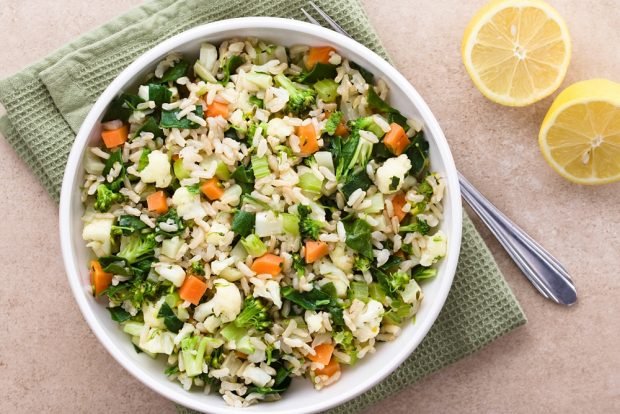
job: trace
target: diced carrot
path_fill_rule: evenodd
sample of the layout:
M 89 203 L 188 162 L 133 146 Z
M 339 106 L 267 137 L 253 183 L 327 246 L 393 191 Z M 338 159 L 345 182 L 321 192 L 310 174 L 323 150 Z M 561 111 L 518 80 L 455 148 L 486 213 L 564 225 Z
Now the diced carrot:
M 117 147 L 123 144 L 127 141 L 128 135 L 128 128 L 125 124 L 121 127 L 113 130 L 103 130 L 101 133 L 102 138 L 107 149 L 108 148 L 112 148 Z
M 403 220 L 407 213 L 403 212 L 403 208 L 406 203 L 405 195 L 402 193 L 397 193 L 392 199 L 392 204 L 393 208 L 394 216 L 398 218 L 399 222 Z
M 328 254 L 329 250 L 327 243 L 320 241 L 307 241 L 305 245 L 305 259 L 306 263 L 313 263 Z
M 403 128 L 399 124 L 395 123 L 390 123 L 390 129 L 387 133 L 383 139 L 385 146 L 394 154 L 398 156 L 402 154 L 407 146 L 409 145 L 410 141 Z
M 113 274 L 104 272 L 101 265 L 98 260 L 92 260 L 90 264 L 90 277 L 94 295 L 98 296 L 109 287 L 112 281 Z
M 279 256 L 269 253 L 268 253 L 254 260 L 251 267 L 251 270 L 258 274 L 268 274 L 274 276 L 278 275 L 281 271 L 281 266 L 284 260 Z
M 306 61 L 306 68 L 311 69 L 318 63 L 322 63 L 327 64 L 329 63 L 330 53 L 336 50 L 329 46 L 323 46 L 321 47 L 311 47 L 309 50 Z
M 217 178 L 214 177 L 202 183 L 200 187 L 201 192 L 208 198 L 213 201 L 221 198 L 224 192 L 224 190 L 221 185 Z
M 244 359 L 243 360 L 247 359 L 248 355 L 244 353 L 239 351 L 235 351 L 236 356 L 240 359 Z
M 208 105 L 205 113 L 206 117 L 214 117 L 221 116 L 225 119 L 227 119 L 229 115 L 229 109 L 228 104 L 223 102 L 213 101 L 212 104 Z
M 160 190 L 147 196 L 147 202 L 148 210 L 156 212 L 160 214 L 164 214 L 168 211 L 167 198 L 165 192 Z
M 349 131 L 347 127 L 344 122 L 340 122 L 342 123 L 339 123 L 335 131 L 335 133 L 334 135 L 341 137 L 348 135 Z
M 173 154 L 171 157 L 171 159 L 173 162 L 179 160 L 177 159 L 181 159 L 180 158 L 179 154 Z
M 188 301 L 194 305 L 198 305 L 202 297 L 205 293 L 207 289 L 207 284 L 196 276 L 190 275 L 185 278 L 185 279 L 182 285 L 179 290 L 179 295 L 181 299 Z
M 314 350 L 316 354 L 312 355 L 308 354 L 307 356 L 311 361 L 320 363 L 326 366 L 328 365 L 331 359 L 335 346 L 330 343 L 324 343 L 315 347 Z
M 332 359 L 325 367 L 321 369 L 317 369 L 314 371 L 316 375 L 325 375 L 329 377 L 331 377 L 335 374 L 340 371 L 340 364 L 334 359 Z
M 318 151 L 319 149 L 318 141 L 316 131 L 313 124 L 309 122 L 309 124 L 297 127 L 297 134 L 299 138 L 300 142 L 300 149 L 302 155 L 310 155 Z

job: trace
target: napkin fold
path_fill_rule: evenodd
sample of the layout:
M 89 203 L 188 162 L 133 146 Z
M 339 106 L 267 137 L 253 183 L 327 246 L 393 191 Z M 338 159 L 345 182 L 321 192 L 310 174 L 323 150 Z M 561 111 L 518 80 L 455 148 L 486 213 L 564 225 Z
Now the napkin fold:
M 268 0 L 257 2 L 242 0 L 151 0 L 63 47 L 42 60 L 16 74 L 0 81 L 0 101 L 8 112 L 0 118 L 0 132 L 37 176 L 52 198 L 58 200 L 65 164 L 77 130 L 96 99 L 112 80 L 134 59 L 163 40 L 192 27 L 212 21 L 245 16 L 274 16 L 305 20 L 299 7 L 307 7 L 307 0 Z M 479 349 L 501 335 L 525 323 L 525 316 L 484 242 L 468 217 L 464 214 L 462 248 L 454 283 L 442 312 L 425 339 L 411 356 L 392 374 L 382 382 L 362 395 L 330 411 L 334 413 L 354 413 L 395 393 L 425 376 Z M 354 38 L 387 59 L 387 55 L 358 0 L 316 1 L 332 17 Z M 180 413 L 192 412 L 179 406 Z

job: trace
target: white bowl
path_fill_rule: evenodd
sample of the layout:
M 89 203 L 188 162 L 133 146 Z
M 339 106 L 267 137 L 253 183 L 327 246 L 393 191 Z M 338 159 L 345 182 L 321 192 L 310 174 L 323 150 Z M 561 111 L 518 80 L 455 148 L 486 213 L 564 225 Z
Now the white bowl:
M 239 411 L 226 405 L 218 393 L 205 395 L 201 392 L 186 392 L 178 383 L 169 381 L 163 373 L 164 363 L 136 353 L 128 337 L 110 317 L 104 305 L 93 298 L 89 287 L 88 261 L 91 256 L 81 237 L 83 208 L 80 201 L 80 186 L 83 181 L 82 159 L 87 146 L 100 143 L 100 121 L 108 105 L 120 92 L 134 87 L 168 52 L 179 51 L 188 56 L 197 56 L 201 41 L 217 42 L 234 37 L 257 37 L 281 44 L 333 45 L 341 55 L 354 61 L 386 81 L 390 88 L 389 101 L 407 116 L 414 116 L 422 120 L 429 144 L 432 169 L 441 173 L 447 180 L 447 190 L 444 201 L 444 216 L 441 226 L 448 238 L 448 253 L 440 263 L 437 277 L 423 286 L 425 298 L 414 324 L 407 324 L 398 338 L 392 342 L 379 344 L 375 353 L 367 356 L 352 367 L 347 367 L 339 381 L 320 391 L 314 390 L 308 380 L 296 379 L 280 401 L 255 405 L 243 410 L 249 413 L 305 413 L 322 411 L 340 404 L 366 391 L 396 369 L 422 341 L 439 314 L 451 286 L 460 250 L 462 215 L 461 201 L 456 169 L 446 139 L 434 116 L 422 98 L 401 74 L 375 53 L 353 40 L 330 30 L 306 23 L 287 19 L 260 17 L 249 17 L 215 22 L 191 29 L 161 43 L 137 59 L 115 79 L 94 104 L 79 131 L 68 160 L 62 187 L 60 206 L 60 234 L 63 257 L 71 288 L 84 317 L 99 340 L 118 362 L 143 383 L 160 394 L 182 405 L 201 411 L 217 413 L 228 413 Z

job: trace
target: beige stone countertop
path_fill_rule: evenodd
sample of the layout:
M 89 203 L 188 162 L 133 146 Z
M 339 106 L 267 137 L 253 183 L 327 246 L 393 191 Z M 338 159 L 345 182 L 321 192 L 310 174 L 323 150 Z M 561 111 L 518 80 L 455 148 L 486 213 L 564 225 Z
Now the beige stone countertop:
M 488 198 L 565 264 L 572 274 L 580 295 L 578 304 L 570 308 L 559 307 L 537 294 L 488 231 L 476 222 L 529 319 L 529 323 L 470 356 L 430 376 L 377 406 L 368 408 L 368 413 L 620 413 L 620 233 L 619 184 L 588 188 L 569 183 L 552 171 L 543 160 L 537 145 L 537 131 L 552 98 L 526 108 L 512 109 L 493 104 L 479 94 L 468 78 L 460 61 L 460 40 L 467 21 L 486 0 L 364 0 L 365 6 L 375 27 L 398 68 L 408 78 L 430 105 L 448 137 L 458 167 Z M 66 279 L 59 248 L 57 207 L 8 144 L 0 138 L 0 219 L 3 225 L 0 235 L 0 306 L 0 413 L 53 412 L 125 413 L 174 412 L 174 405 L 141 384 L 113 360 L 93 335 L 77 308 Z M 0 77 L 4 77 L 41 58 L 67 42 L 141 3 L 137 0 L 0 0 Z M 573 58 L 564 87 L 578 80 L 599 77 L 620 81 L 620 8 L 617 0 L 550 0 L 565 18 L 573 38 Z

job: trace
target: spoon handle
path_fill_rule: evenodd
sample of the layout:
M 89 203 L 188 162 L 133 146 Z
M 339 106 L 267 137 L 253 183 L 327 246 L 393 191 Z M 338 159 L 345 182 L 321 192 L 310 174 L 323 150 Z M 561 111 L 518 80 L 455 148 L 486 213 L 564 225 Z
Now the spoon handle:
M 508 218 L 488 200 L 466 179 L 459 172 L 459 179 L 463 198 L 477 214 L 495 236 L 528 279 L 543 296 L 559 304 L 566 305 L 573 305 L 577 299 L 576 290 L 567 270 L 549 253 L 539 244 Z

